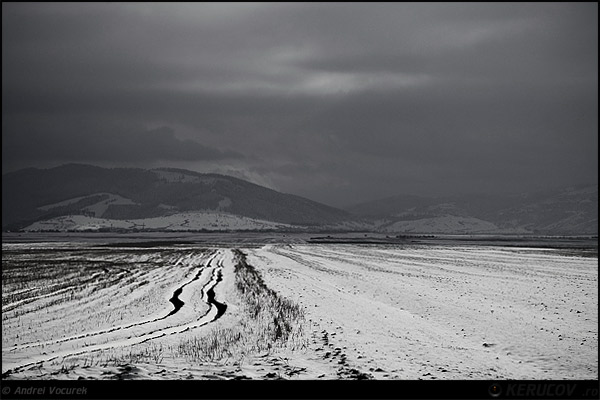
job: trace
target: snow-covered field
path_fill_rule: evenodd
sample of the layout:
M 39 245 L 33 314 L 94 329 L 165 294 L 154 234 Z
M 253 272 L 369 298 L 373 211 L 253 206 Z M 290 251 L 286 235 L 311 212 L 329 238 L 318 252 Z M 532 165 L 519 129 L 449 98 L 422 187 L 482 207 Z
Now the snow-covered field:
M 53 247 L 36 246 L 24 248 L 3 245 L 2 347 L 3 353 L 3 370 L 61 359 L 87 353 L 129 347 L 167 335 L 172 335 L 207 324 L 215 318 L 216 309 L 207 302 L 208 291 L 216 285 L 218 277 L 225 267 L 225 252 L 199 249 L 183 252 L 168 248 L 150 249 L 121 249 L 116 252 L 111 248 L 87 250 L 71 246 Z M 174 294 L 182 288 L 176 300 Z
M 318 332 L 326 332 L 330 345 L 322 345 L 324 354 L 336 347 L 344 349 L 348 363 L 381 378 L 415 379 L 424 378 L 451 379 L 598 379 L 598 259 L 566 256 L 554 250 L 476 246 L 466 247 L 433 246 L 403 247 L 340 245 L 317 246 L 270 246 L 252 251 L 248 262 L 262 266 L 267 283 L 283 295 L 296 300 L 305 306 Z
M 235 378 L 344 379 L 598 379 L 598 258 L 561 250 L 489 246 L 294 244 L 272 244 L 241 249 L 247 256 L 247 262 L 259 272 L 267 287 L 304 309 L 302 345 L 243 352 L 217 360 L 204 361 L 183 356 L 182 343 L 203 343 L 229 334 L 242 322 L 243 306 L 236 288 L 237 257 L 233 247 L 167 246 L 103 246 L 79 243 L 2 243 L 2 370 L 4 379 L 130 379 L 231 379 Z

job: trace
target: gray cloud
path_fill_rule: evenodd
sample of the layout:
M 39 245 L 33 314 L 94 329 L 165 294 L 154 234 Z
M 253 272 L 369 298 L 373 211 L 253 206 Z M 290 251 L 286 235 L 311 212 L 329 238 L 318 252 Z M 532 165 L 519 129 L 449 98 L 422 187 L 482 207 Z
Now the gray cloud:
M 244 159 L 243 155 L 233 151 L 225 151 L 207 146 L 193 140 L 177 138 L 171 128 L 165 127 L 146 129 L 131 123 L 115 123 L 99 120 L 92 126 L 88 120 L 65 120 L 48 117 L 31 121 L 10 117 L 3 120 L 3 131 L 24 131 L 23 135 L 3 135 L 3 167 L 12 168 L 21 168 L 31 163 L 37 165 L 41 162 L 88 162 L 105 164 L 107 162 L 148 165 L 162 161 L 217 161 L 231 159 Z
M 3 169 L 61 161 L 166 165 L 237 174 L 282 190 L 336 205 L 402 193 L 431 194 L 482 191 L 515 191 L 580 182 L 597 182 L 598 32 L 597 3 L 223 3 L 156 4 L 152 3 L 68 3 L 32 4 L 2 3 Z

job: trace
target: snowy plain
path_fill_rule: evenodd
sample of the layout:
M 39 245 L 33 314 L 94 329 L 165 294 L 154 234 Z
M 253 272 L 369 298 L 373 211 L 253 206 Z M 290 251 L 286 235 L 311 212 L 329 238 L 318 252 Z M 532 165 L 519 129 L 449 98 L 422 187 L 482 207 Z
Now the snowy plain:
M 598 258 L 558 249 L 496 246 L 325 244 L 284 243 L 237 247 L 247 254 L 247 261 L 260 273 L 268 287 L 304 308 L 305 347 L 298 349 L 282 348 L 214 362 L 197 362 L 182 357 L 174 350 L 186 338 L 201 337 L 211 330 L 236 325 L 241 307 L 234 288 L 235 263 L 233 246 L 172 245 L 148 248 L 136 245 L 104 247 L 90 243 L 3 243 L 2 352 L 2 374 L 8 379 L 143 379 L 231 379 L 242 377 L 257 379 L 355 379 L 359 377 L 379 379 L 598 379 Z M 207 295 L 211 287 L 227 309 L 221 318 L 215 319 L 216 308 L 208 302 Z M 174 314 L 175 303 L 170 301 L 178 289 L 183 306 Z

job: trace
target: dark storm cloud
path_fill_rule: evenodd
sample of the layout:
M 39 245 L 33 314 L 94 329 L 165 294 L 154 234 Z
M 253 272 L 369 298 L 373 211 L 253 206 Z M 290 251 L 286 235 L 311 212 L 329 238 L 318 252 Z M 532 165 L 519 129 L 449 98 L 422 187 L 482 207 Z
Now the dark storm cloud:
M 154 162 L 158 160 L 209 161 L 228 159 L 243 159 L 244 155 L 231 151 L 224 151 L 205 146 L 195 141 L 177 138 L 171 128 L 163 127 L 152 129 L 145 129 L 134 124 L 112 122 L 96 120 L 93 127 L 88 120 L 72 121 L 50 117 L 31 120 L 9 116 L 3 122 L 3 131 L 23 130 L 26 134 L 15 136 L 6 135 L 3 139 L 3 145 L 20 156 L 18 160 L 7 156 L 6 164 L 13 162 L 15 167 L 42 162 L 73 161 L 84 162 L 120 162 L 129 164 Z
M 53 160 L 175 165 L 200 170 L 233 173 L 282 190 L 338 205 L 403 193 L 422 194 L 479 191 L 511 191 L 581 182 L 597 182 L 598 33 L 597 3 L 233 3 L 31 4 L 3 3 L 3 170 L 28 162 L 38 164 Z

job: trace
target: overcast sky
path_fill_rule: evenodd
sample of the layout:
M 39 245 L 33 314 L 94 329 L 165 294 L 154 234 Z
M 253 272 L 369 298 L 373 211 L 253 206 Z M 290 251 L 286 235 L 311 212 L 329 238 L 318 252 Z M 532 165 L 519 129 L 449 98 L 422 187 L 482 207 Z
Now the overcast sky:
M 400 194 L 430 195 L 511 192 L 598 181 L 598 3 L 79 3 L 2 3 L 2 173 L 26 166 L 49 167 L 68 162 L 83 162 L 101 166 L 174 167 L 239 176 L 287 193 L 293 193 L 336 206 Z

